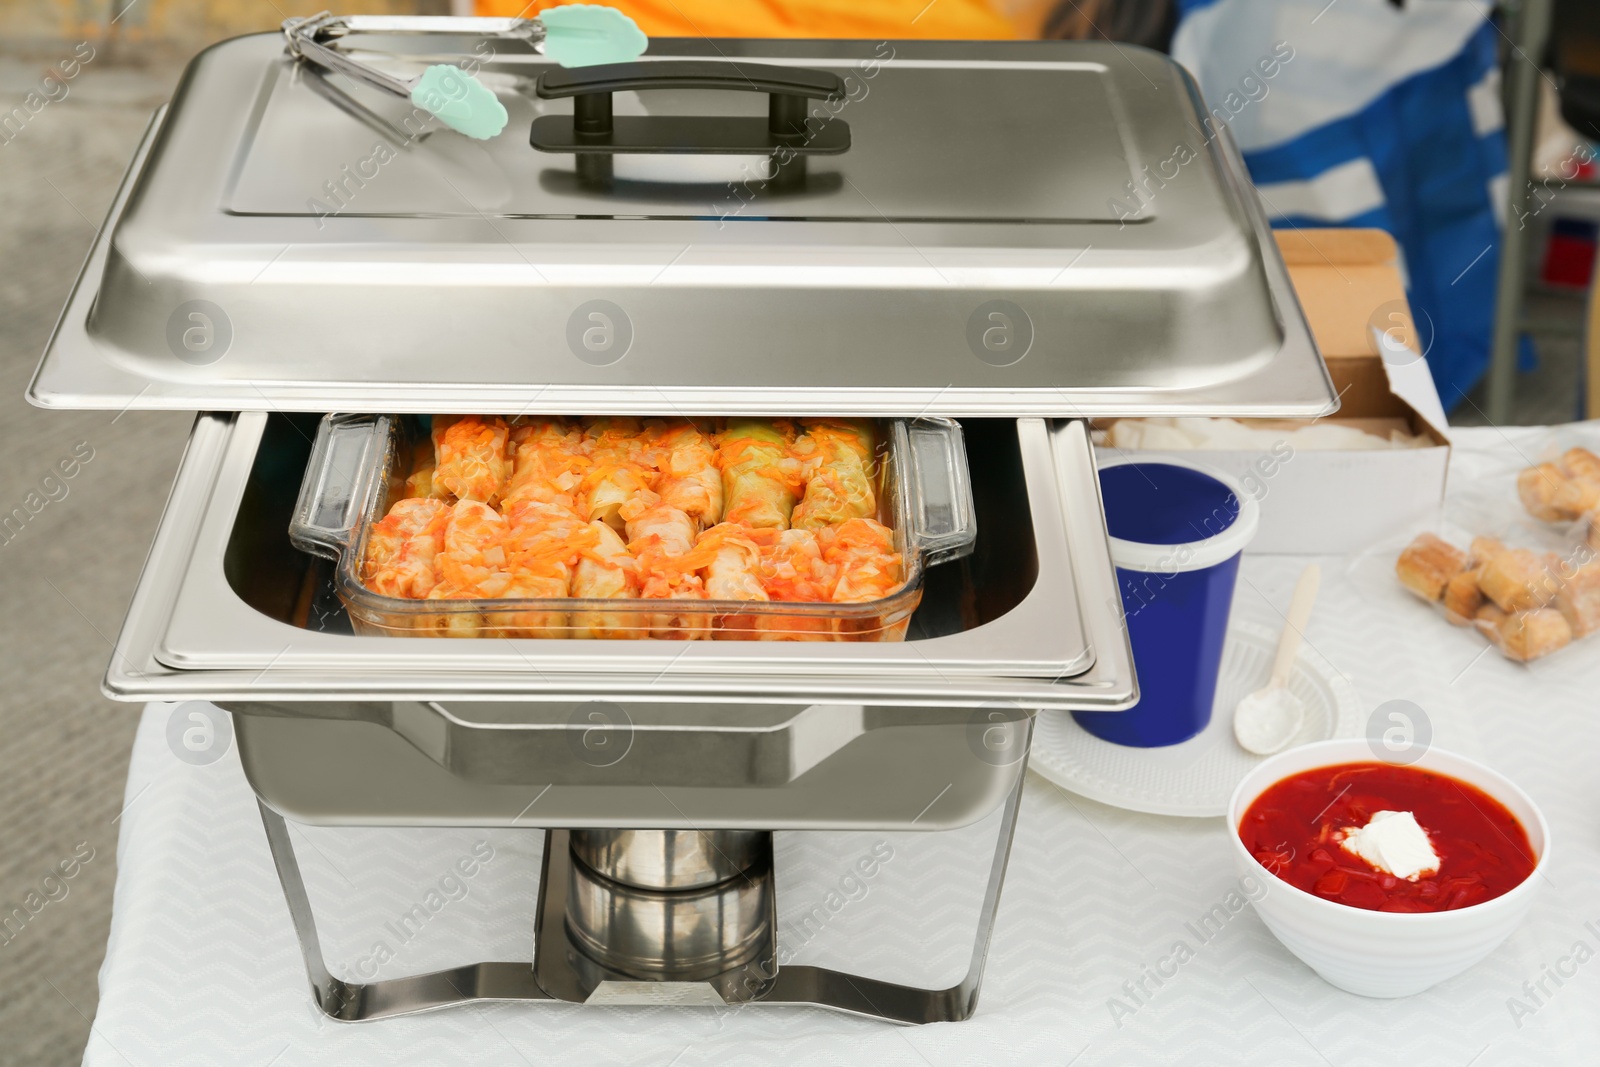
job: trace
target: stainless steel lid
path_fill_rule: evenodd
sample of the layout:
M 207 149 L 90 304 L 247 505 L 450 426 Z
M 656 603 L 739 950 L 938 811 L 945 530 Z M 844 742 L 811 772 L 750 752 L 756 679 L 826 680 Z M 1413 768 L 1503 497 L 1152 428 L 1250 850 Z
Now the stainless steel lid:
M 153 142 L 136 162 L 28 394 L 42 406 L 309 410 L 945 414 L 1326 414 L 1334 396 L 1236 154 L 1214 128 L 1183 70 L 1157 53 L 1097 44 L 656 40 L 644 70 L 687 58 L 788 68 L 803 83 L 810 67 L 842 78 L 843 96 L 809 102 L 814 153 L 762 180 L 771 163 L 759 153 L 575 155 L 531 147 L 529 131 L 572 125 L 573 106 L 544 58 L 509 42 L 415 35 L 370 40 L 397 74 L 437 61 L 475 61 L 512 116 L 506 133 L 480 144 L 439 126 L 401 100 L 293 64 L 275 34 L 218 44 L 193 61 Z M 613 94 L 618 130 L 688 130 L 691 115 L 752 119 L 768 113 L 765 93 L 654 87 Z

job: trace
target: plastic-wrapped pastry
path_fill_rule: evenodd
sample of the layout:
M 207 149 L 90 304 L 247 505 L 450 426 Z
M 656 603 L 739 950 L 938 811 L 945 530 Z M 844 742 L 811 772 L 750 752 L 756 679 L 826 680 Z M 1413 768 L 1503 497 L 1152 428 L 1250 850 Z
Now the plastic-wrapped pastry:
M 509 431 L 505 421 L 499 417 L 438 415 L 433 419 L 432 438 L 436 460 L 432 481 L 435 486 L 459 499 L 490 503 L 498 501 L 506 484 L 508 473 L 507 451 Z
M 1566 450 L 1558 463 L 1542 463 L 1522 471 L 1517 478 L 1518 493 L 1525 507 L 1534 517 L 1546 522 L 1566 522 L 1576 520 L 1600 507 L 1600 456 L 1581 448 Z
M 1496 625 L 1480 623 L 1480 627 L 1507 658 L 1523 662 L 1531 661 L 1564 647 L 1571 642 L 1573 634 L 1568 622 L 1558 610 L 1547 608 L 1505 615 Z
M 1562 521 L 1571 517 L 1565 515 L 1556 506 L 1556 500 L 1567 480 L 1563 472 L 1554 463 L 1544 463 L 1522 470 L 1517 479 L 1518 494 L 1526 510 L 1537 519 L 1548 522 Z
M 813 529 L 841 523 L 850 518 L 868 518 L 877 515 L 877 502 L 872 483 L 872 464 L 875 446 L 870 424 L 851 420 L 830 420 L 808 424 L 805 433 L 796 441 L 794 453 L 801 460 L 806 478 L 804 497 L 793 511 L 792 526 Z
M 1422 533 L 1402 551 L 1396 563 L 1396 573 L 1403 584 L 1425 600 L 1436 601 L 1440 600 L 1450 579 L 1465 568 L 1466 554 L 1431 533 Z
M 1430 534 L 1423 534 L 1410 544 L 1397 562 L 1397 573 L 1408 588 L 1429 600 L 1442 599 L 1447 620 L 1456 625 L 1473 625 L 1508 658 L 1523 662 L 1544 656 L 1600 628 L 1600 561 L 1574 566 L 1551 553 L 1538 553 L 1524 548 L 1509 548 L 1493 538 L 1475 537 L 1467 554 Z M 1449 572 L 1459 562 L 1469 567 Z M 1434 592 L 1442 574 L 1443 587 Z
M 660 476 L 655 488 L 662 504 L 682 512 L 694 523 L 696 533 L 721 521 L 724 501 L 722 476 L 716 465 L 716 447 L 709 438 L 688 421 L 652 421 L 647 427 L 649 447 Z
M 1600 630 L 1600 561 L 1593 561 L 1579 568 L 1563 583 L 1555 598 L 1554 605 L 1566 620 L 1575 638 L 1581 638 Z
M 1511 613 L 1545 607 L 1553 599 L 1560 585 L 1558 561 L 1526 549 L 1508 549 L 1489 560 L 1482 566 L 1478 584 L 1485 595 L 1504 611 Z
M 1468 552 L 1467 567 L 1475 569 L 1507 550 L 1503 542 L 1494 538 L 1483 536 L 1473 537 Z
M 1569 477 L 1600 484 L 1600 456 L 1586 449 L 1580 448 L 1571 448 L 1562 455 L 1562 467 Z
M 589 524 L 595 539 L 595 546 L 582 552 L 573 571 L 571 595 L 579 598 L 630 599 L 639 596 L 636 563 L 619 535 L 606 524 L 596 520 Z M 575 612 L 571 621 L 575 638 L 623 639 L 643 636 L 628 616 L 604 612 Z
M 795 439 L 793 427 L 785 422 L 731 421 L 719 438 L 716 462 L 722 473 L 724 492 L 724 521 L 754 527 L 783 529 L 788 527 L 803 477 L 800 462 L 789 454 Z
M 1443 593 L 1443 603 L 1447 619 L 1455 625 L 1467 625 L 1473 621 L 1486 599 L 1479 585 L 1481 572 L 1480 568 L 1462 571 L 1450 578 Z
M 1567 520 L 1578 519 L 1600 507 L 1600 482 L 1577 478 L 1568 478 L 1559 487 L 1551 504 L 1556 512 Z
M 451 513 L 450 506 L 437 499 L 407 498 L 396 502 L 385 517 L 372 525 L 368 534 L 362 576 L 367 587 L 383 595 L 413 598 L 426 598 L 437 583 L 435 559 L 443 544 L 445 527 Z

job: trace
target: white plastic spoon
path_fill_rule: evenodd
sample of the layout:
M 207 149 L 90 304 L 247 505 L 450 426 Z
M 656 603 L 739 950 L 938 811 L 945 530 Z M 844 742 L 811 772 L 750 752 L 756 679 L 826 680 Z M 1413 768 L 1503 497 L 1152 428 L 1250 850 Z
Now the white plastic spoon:
M 1239 744 L 1248 751 L 1260 755 L 1269 755 L 1284 749 L 1298 732 L 1304 717 L 1304 709 L 1287 685 L 1319 587 L 1321 570 L 1316 563 L 1307 566 L 1298 580 L 1286 616 L 1286 622 L 1277 649 L 1271 676 L 1267 686 L 1248 695 L 1237 706 L 1234 718 L 1234 732 Z

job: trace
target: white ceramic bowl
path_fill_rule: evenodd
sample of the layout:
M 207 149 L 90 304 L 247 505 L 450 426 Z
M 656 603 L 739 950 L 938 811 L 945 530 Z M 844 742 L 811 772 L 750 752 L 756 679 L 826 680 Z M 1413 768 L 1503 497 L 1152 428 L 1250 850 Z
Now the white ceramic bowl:
M 1253 904 L 1265 924 L 1288 949 L 1332 985 L 1368 997 L 1392 998 L 1415 994 L 1470 968 L 1497 948 L 1525 917 L 1550 860 L 1550 833 L 1544 817 L 1532 800 L 1508 779 L 1477 762 L 1432 748 L 1409 765 L 1457 778 L 1479 788 L 1505 806 L 1523 826 L 1537 857 L 1535 869 L 1525 881 L 1501 896 L 1460 910 L 1430 913 L 1395 913 L 1366 910 L 1325 900 L 1282 881 L 1257 862 L 1244 845 L 1237 831 L 1245 812 L 1262 792 L 1282 779 L 1317 767 L 1378 760 L 1366 739 L 1338 739 L 1309 744 L 1280 753 L 1262 762 L 1239 783 L 1229 804 L 1229 829 L 1239 870 L 1265 887 Z

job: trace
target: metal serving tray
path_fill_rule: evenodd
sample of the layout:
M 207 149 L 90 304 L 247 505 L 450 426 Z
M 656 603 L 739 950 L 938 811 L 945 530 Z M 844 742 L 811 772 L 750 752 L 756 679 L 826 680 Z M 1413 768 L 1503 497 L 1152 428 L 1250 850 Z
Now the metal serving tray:
M 1130 657 L 1122 628 L 1088 434 L 1081 421 L 997 420 L 985 435 L 1005 445 L 1011 467 L 993 463 L 978 494 L 998 494 L 1028 526 L 997 525 L 986 548 L 980 503 L 979 541 L 974 559 L 934 570 L 991 566 L 984 582 L 926 592 L 922 611 L 992 594 L 994 582 L 1010 587 L 1003 609 L 974 627 L 943 625 L 938 635 L 896 643 L 494 640 L 399 641 L 306 629 L 269 614 L 240 594 L 242 584 L 259 579 L 270 596 L 294 600 L 297 585 L 276 581 L 267 564 L 284 555 L 306 559 L 287 543 L 287 517 L 303 466 L 279 453 L 304 432 L 284 416 L 244 413 L 199 417 L 105 680 L 108 694 L 129 700 L 196 698 L 277 706 L 283 713 L 345 717 L 358 702 L 423 702 L 426 707 L 448 706 L 463 728 L 497 728 L 520 723 L 528 702 L 841 703 L 886 706 L 978 706 L 993 702 L 1028 708 L 1121 708 L 1137 699 Z M 289 501 L 274 519 L 264 503 L 263 481 L 275 471 L 290 482 Z M 979 446 L 969 429 L 969 452 Z
M 28 392 L 41 406 L 306 411 L 840 415 L 1155 415 L 1316 416 L 1335 408 L 1334 394 L 1240 161 L 1179 65 L 1153 52 L 1099 43 L 652 41 L 650 60 L 700 58 L 818 68 L 844 77 L 848 95 L 825 106 L 852 130 L 848 151 L 812 158 L 802 185 L 693 180 L 707 157 L 659 156 L 655 173 L 596 190 L 579 181 L 572 156 L 531 149 L 525 132 L 534 118 L 569 114 L 571 101 L 538 99 L 533 84 L 552 64 L 510 42 L 420 34 L 373 38 L 373 47 L 444 62 L 493 49 L 480 74 L 510 111 L 511 128 L 486 144 L 411 119 L 406 104 L 294 65 L 276 34 L 244 37 L 211 47 L 191 63 L 153 145 L 136 160 Z M 766 105 L 751 93 L 661 90 L 615 95 L 619 116 L 748 115 Z
M 328 415 L 320 422 L 288 536 L 299 548 L 336 559 L 336 588 L 357 634 L 394 637 L 522 637 L 573 638 L 601 624 L 612 639 L 658 639 L 662 616 L 676 632 L 687 615 L 696 637 L 715 640 L 900 641 L 921 598 L 925 567 L 969 554 L 977 535 L 961 428 L 954 420 L 895 420 L 876 428 L 880 448 L 872 463 L 879 512 L 871 517 L 890 525 L 903 568 L 904 583 L 890 595 L 869 602 L 831 603 L 554 598 L 420 600 L 381 595 L 368 587 L 362 576 L 369 530 L 401 496 L 417 439 L 426 442 L 427 432 L 409 417 Z M 537 621 L 539 633 L 527 633 L 530 618 Z

